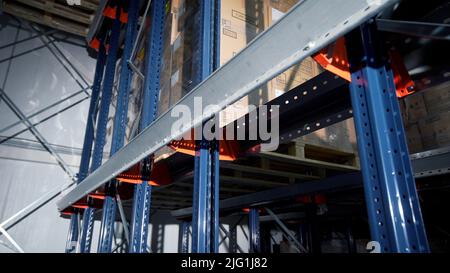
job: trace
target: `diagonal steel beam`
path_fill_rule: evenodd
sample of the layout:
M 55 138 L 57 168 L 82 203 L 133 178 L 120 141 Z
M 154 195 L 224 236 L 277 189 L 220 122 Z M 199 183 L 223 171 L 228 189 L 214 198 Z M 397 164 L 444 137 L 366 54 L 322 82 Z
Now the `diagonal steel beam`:
M 40 110 L 26 117 L 29 119 L 29 120 L 63 103 L 72 98 L 73 98 L 82 93 L 84 93 L 89 89 L 91 89 L 91 86 L 82 89 L 56 102 L 51 104 Z M 14 123 L 1 129 L 0 128 L 0 133 L 2 133 L 22 123 L 21 121 L 18 121 Z M 87 99 L 88 97 L 84 98 Z
M 265 209 L 272 217 L 278 225 L 283 231 L 297 246 L 301 252 L 306 253 L 308 252 L 304 246 L 292 235 L 290 231 L 278 217 L 273 212 L 273 211 L 266 207 L 265 208 Z
M 6 94 L 3 89 L 0 89 L 1 98 L 3 99 L 8 106 L 21 121 L 28 127 L 30 131 L 43 146 L 54 158 L 63 170 L 69 177 L 72 181 L 76 181 L 75 176 L 70 168 L 60 156 L 40 133 L 27 118 L 21 110 L 14 103 Z
M 12 245 L 21 253 L 25 253 L 24 251 L 18 244 L 9 234 L 6 230 L 0 227 L 0 235 L 3 234 Z

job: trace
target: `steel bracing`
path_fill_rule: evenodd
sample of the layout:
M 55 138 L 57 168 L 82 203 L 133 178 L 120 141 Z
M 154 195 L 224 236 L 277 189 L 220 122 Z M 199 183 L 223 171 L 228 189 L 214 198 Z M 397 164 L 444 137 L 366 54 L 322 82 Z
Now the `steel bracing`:
M 144 88 L 143 106 L 142 111 L 140 125 L 140 130 L 147 128 L 156 118 L 158 110 L 158 101 L 160 89 L 160 72 L 164 30 L 165 8 L 166 1 L 152 1 L 150 8 L 150 14 L 151 26 L 148 32 L 149 40 L 147 44 L 146 69 Z M 135 185 L 131 225 L 131 234 L 129 251 L 132 253 L 143 253 L 148 251 L 147 243 L 151 201 L 151 194 L 152 186 L 144 178 L 141 184 Z M 146 169 L 151 170 L 153 158 L 145 158 L 143 163 Z
M 112 248 L 117 206 L 117 176 L 136 164 L 141 164 L 148 170 L 152 169 L 154 152 L 195 127 L 200 127 L 220 110 L 236 101 L 296 63 L 317 52 L 344 35 L 352 50 L 348 52 L 351 68 L 351 84 L 334 78 L 331 73 L 326 72 L 301 87 L 317 87 L 316 81 L 328 84 L 312 95 L 305 95 L 305 104 L 318 98 L 331 97 L 326 113 L 311 111 L 323 127 L 333 114 L 337 121 L 354 116 L 362 171 L 339 176 L 231 198 L 219 201 L 219 146 L 216 141 L 197 140 L 194 170 L 193 201 L 192 207 L 173 211 L 173 215 L 183 219 L 180 235 L 180 252 L 189 252 L 189 227 L 192 227 L 191 251 L 195 253 L 218 253 L 220 228 L 230 240 L 233 235 L 219 224 L 219 211 L 229 211 L 250 207 L 249 220 L 249 252 L 261 253 L 260 222 L 267 218 L 275 221 L 286 237 L 296 245 L 299 252 L 311 251 L 308 229 L 302 226 L 299 241 L 267 205 L 278 200 L 334 189 L 337 180 L 343 190 L 364 187 L 372 240 L 379 244 L 381 252 L 428 252 L 429 248 L 422 218 L 414 177 L 407 147 L 390 62 L 381 44 L 382 38 L 376 27 L 375 16 L 398 2 L 394 0 L 368 1 L 364 0 L 346 1 L 305 0 L 296 5 L 279 21 L 259 36 L 234 58 L 219 68 L 219 0 L 200 1 L 200 23 L 198 27 L 198 55 L 194 59 L 198 67 L 197 86 L 175 105 L 184 105 L 192 109 L 195 97 L 202 97 L 204 105 L 218 105 L 220 109 L 193 115 L 193 121 L 176 132 L 170 132 L 171 125 L 176 119 L 167 112 L 157 118 L 157 105 L 160 88 L 160 75 L 164 21 L 166 13 L 166 1 L 152 1 L 148 5 L 150 24 L 146 49 L 144 81 L 142 110 L 139 135 L 123 147 L 131 76 L 138 72 L 132 62 L 136 48 L 139 1 L 129 1 L 128 20 L 125 35 L 111 153 L 112 157 L 102 165 L 106 133 L 106 126 L 113 87 L 121 27 L 119 8 L 109 34 L 101 44 L 91 98 L 88 121 L 77 185 L 57 203 L 60 211 L 66 210 L 84 198 L 88 198 L 88 207 L 83 211 L 76 209 L 72 216 L 66 252 L 74 252 L 77 240 L 80 252 L 90 252 L 95 208 L 89 194 L 104 186 L 104 196 L 98 252 L 111 252 Z M 152 186 L 145 179 L 135 187 L 127 251 L 135 253 L 147 252 Z M 302 135 L 308 133 L 297 129 L 315 119 L 301 115 L 291 117 L 303 106 L 290 104 L 279 113 L 283 122 L 290 118 L 291 123 L 281 130 L 283 138 L 291 135 L 294 129 Z M 403 26 L 378 19 L 378 25 L 385 31 L 405 31 Z M 30 131 L 35 127 L 25 115 L 15 111 Z M 2 97 L 12 109 L 17 109 L 2 90 Z M 63 169 L 67 168 L 50 146 L 48 150 L 53 153 Z M 95 117 L 96 103 L 101 94 L 99 115 Z M 42 40 L 46 46 L 53 44 L 55 39 Z M 423 160 L 416 164 L 420 170 L 425 170 L 421 164 L 429 164 Z M 83 92 L 87 87 L 87 82 L 78 82 Z M 104 46 L 106 40 L 110 43 L 107 57 Z M 46 141 L 37 134 L 36 138 L 46 147 Z M 268 214 L 266 218 L 258 216 L 261 210 Z M 47 37 L 47 32 L 38 34 L 37 38 Z M 122 220 L 126 226 L 125 214 L 120 210 Z M 94 124 L 96 120 L 97 124 L 94 143 Z M 2 223 L 0 231 L 6 235 Z M 350 90 L 350 96 L 341 94 Z M 92 162 L 89 169 L 92 145 Z M 186 218 L 192 218 L 192 223 L 187 222 Z

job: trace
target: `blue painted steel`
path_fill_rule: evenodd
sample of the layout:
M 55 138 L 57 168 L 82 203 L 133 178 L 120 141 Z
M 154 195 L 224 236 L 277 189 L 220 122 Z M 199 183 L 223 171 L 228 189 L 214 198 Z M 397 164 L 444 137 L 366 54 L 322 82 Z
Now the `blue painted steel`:
M 202 140 L 197 144 L 198 150 L 196 151 L 195 162 L 194 180 L 193 205 L 194 210 L 192 224 L 193 228 L 192 249 L 192 253 L 209 253 L 210 232 L 211 206 L 210 208 L 211 180 L 211 171 L 209 146 L 210 142 Z
M 351 95 L 358 141 L 370 227 L 373 240 L 379 242 L 382 252 L 400 252 L 404 253 L 419 252 L 428 252 L 429 250 L 414 179 L 409 158 L 402 121 L 393 78 L 393 74 L 376 32 L 374 24 L 367 24 L 362 26 L 359 33 L 349 37 L 348 42 L 352 42 L 349 54 L 352 73 Z
M 197 141 L 195 161 L 194 174 L 193 211 L 193 219 L 192 224 L 193 228 L 192 253 L 203 253 L 218 252 L 219 218 L 219 147 L 216 141 L 209 142 L 205 140 Z M 220 1 L 214 0 L 201 1 L 200 8 L 200 37 L 199 46 L 200 50 L 199 75 L 198 83 L 207 78 L 219 65 L 219 46 L 220 42 L 218 29 L 219 19 Z
M 181 223 L 181 237 L 182 235 L 181 242 L 181 247 L 180 252 L 183 253 L 188 253 L 189 251 L 189 233 L 190 223 L 185 221 Z
M 124 48 L 121 63 L 120 80 L 118 92 L 116 112 L 115 115 L 113 137 L 112 135 L 111 155 L 115 154 L 119 149 L 123 147 L 124 143 L 126 130 L 129 99 L 130 84 L 133 71 L 128 65 L 128 61 L 130 58 L 137 34 L 137 29 L 139 5 L 140 0 L 130 0 L 129 2 L 127 27 L 125 37 Z
M 219 158 L 220 154 L 219 149 L 219 141 L 212 141 L 211 144 L 211 172 L 211 212 L 212 216 L 211 223 L 211 253 L 219 253 L 219 228 L 220 224 L 219 217 L 219 207 L 220 187 L 219 180 L 220 182 L 219 162 Z
M 103 150 L 105 143 L 109 109 L 111 101 L 115 68 L 117 57 L 118 44 L 120 28 L 120 19 L 114 20 L 109 43 L 110 45 L 108 55 L 106 61 L 105 76 L 104 74 L 102 96 L 100 104 L 100 109 L 98 118 L 96 135 L 92 160 L 90 172 L 93 172 L 102 164 Z M 88 228 L 82 232 L 82 239 L 84 246 L 79 250 L 82 252 L 90 252 L 93 225 L 94 223 L 94 208 L 90 208 L 85 210 L 83 217 L 83 226 Z
M 94 214 L 95 210 L 94 209 L 89 207 L 84 210 L 83 215 L 82 227 L 80 241 L 80 253 L 89 253 L 91 248 L 92 237 L 94 221 Z
M 164 30 L 164 25 L 166 9 L 166 1 L 153 1 L 150 10 L 150 17 L 151 21 L 150 26 L 147 46 L 146 71 L 144 87 L 144 91 L 143 106 L 141 118 L 140 129 L 144 129 L 156 119 L 160 87 L 160 72 L 162 51 Z M 132 221 L 131 226 L 131 241 L 129 252 L 134 253 L 142 253 L 147 251 L 148 226 L 151 203 L 151 187 L 146 180 L 143 183 L 135 186 Z M 152 158 L 145 159 L 143 163 L 151 169 Z
M 258 209 L 254 208 L 251 208 L 249 214 L 249 240 L 250 244 L 248 245 L 250 246 L 249 251 L 251 253 L 260 253 L 261 249 L 260 242 L 260 228 L 259 217 L 259 213 Z
M 132 74 L 132 70 L 128 65 L 128 64 L 136 37 L 137 33 L 137 28 L 139 1 L 137 0 L 133 0 L 129 2 L 128 17 L 128 21 L 125 39 L 125 44 L 121 64 L 120 80 L 117 98 L 117 102 L 116 111 L 114 119 L 114 123 L 110 155 L 115 154 L 124 144 L 128 111 L 129 97 L 130 82 Z M 116 203 L 115 196 L 117 183 L 114 179 L 106 185 L 106 196 L 103 208 L 102 223 L 100 233 L 100 239 L 98 247 L 98 252 L 110 253 L 112 249 L 112 243 L 116 210 Z
M 148 226 L 151 203 L 151 186 L 146 182 L 144 182 L 135 186 L 135 190 L 133 204 L 133 210 L 130 247 L 129 252 L 132 253 L 143 253 L 147 251 Z
M 87 122 L 82 153 L 81 157 L 77 183 L 81 183 L 87 175 L 89 171 L 89 166 L 94 136 L 94 130 L 95 112 L 96 104 L 99 98 L 105 63 L 106 54 L 103 42 L 102 40 L 100 44 L 95 73 L 91 96 Z M 70 234 L 68 237 L 68 241 L 66 245 L 66 251 L 67 253 L 75 251 L 76 245 L 79 238 L 78 230 L 79 212 L 77 209 L 71 217 L 70 228 Z

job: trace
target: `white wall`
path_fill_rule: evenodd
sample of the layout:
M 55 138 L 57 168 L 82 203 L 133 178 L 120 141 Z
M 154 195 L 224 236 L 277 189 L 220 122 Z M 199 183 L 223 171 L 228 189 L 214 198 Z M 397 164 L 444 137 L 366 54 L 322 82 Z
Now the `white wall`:
M 82 89 L 46 47 L 41 40 L 37 38 L 12 46 L 5 47 L 16 39 L 20 40 L 36 35 L 23 20 L 20 28 L 17 27 L 19 23 L 8 15 L 0 15 L 0 87 L 25 115 L 30 115 Z M 36 140 L 32 134 L 25 132 L 0 146 L 0 223 L 27 205 L 54 188 L 71 182 L 68 177 Z M 69 221 L 59 217 L 54 200 L 8 230 L 10 234 L 26 252 L 63 252 L 68 231 Z M 37 126 L 37 128 L 47 141 L 63 152 L 62 156 L 75 174 L 78 170 L 79 154 L 83 141 L 89 100 L 86 100 L 76 106 Z M 58 46 L 91 84 L 95 65 L 95 61 L 87 55 L 86 49 L 61 42 Z M 0 100 L 0 130 L 19 120 L 4 102 Z M 36 122 L 84 98 L 86 94 L 81 94 L 31 119 L 31 122 Z M 0 133 L 0 136 L 7 137 L 25 128 L 23 124 Z M 0 245 L 0 252 L 9 252 L 8 248 Z M 0 241 L 7 242 L 5 236 L 0 236 Z M 9 61 L 11 55 L 20 55 Z M 83 43 L 82 39 L 75 42 Z M 77 81 L 82 82 L 78 76 Z

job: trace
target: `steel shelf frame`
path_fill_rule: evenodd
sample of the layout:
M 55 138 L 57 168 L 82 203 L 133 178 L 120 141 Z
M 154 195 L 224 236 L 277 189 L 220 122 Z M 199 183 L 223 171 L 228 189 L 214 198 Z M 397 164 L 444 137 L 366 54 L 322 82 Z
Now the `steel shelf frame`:
M 372 240 L 378 242 L 382 252 L 410 253 L 415 252 L 429 252 L 428 244 L 410 160 L 394 82 L 394 77 L 375 24 L 373 20 L 347 36 L 347 42 L 352 44 L 352 50 L 348 52 L 351 67 L 352 79 L 350 90 L 362 172 Z
M 195 97 L 203 97 L 203 103 L 217 105 L 221 109 L 236 101 L 294 64 L 313 54 L 339 37 L 347 34 L 347 41 L 356 50 L 349 52 L 352 74 L 350 92 L 361 160 L 361 165 L 372 239 L 380 244 L 382 252 L 425 252 L 429 251 L 403 128 L 393 78 L 388 59 L 384 57 L 373 17 L 397 2 L 393 0 L 365 1 L 361 0 L 343 1 L 305 0 L 296 5 L 287 15 L 258 37 L 234 58 L 215 72 L 218 62 L 214 55 L 214 47 L 218 45 L 215 31 L 218 24 L 214 15 L 214 7 L 220 1 L 201 1 L 200 76 L 202 82 L 191 92 L 175 105 L 186 105 L 192 109 Z M 176 133 L 169 132 L 170 124 L 176 120 L 168 111 L 156 120 L 156 105 L 159 89 L 159 73 L 162 32 L 155 31 L 163 26 L 164 8 L 162 1 L 153 1 L 150 14 L 152 22 L 144 90 L 144 102 L 149 104 L 144 110 L 141 122 L 142 133 L 114 155 L 102 166 L 94 164 L 98 149 L 94 149 L 93 173 L 57 203 L 61 211 L 95 189 L 113 179 L 123 171 L 143 160 L 148 164 L 152 163 L 149 156 L 172 140 L 209 120 L 218 111 L 202 112 Z M 218 252 L 218 209 L 241 208 L 244 203 L 255 204 L 255 199 L 237 198 L 218 202 L 218 149 L 216 142 L 198 141 L 195 163 L 193 208 L 176 211 L 177 216 L 191 214 L 193 218 L 192 252 Z M 151 188 L 146 181 L 136 186 L 133 213 L 130 252 L 146 252 L 148 218 L 150 206 Z M 250 208 L 251 252 L 258 252 L 260 248 L 258 240 L 259 226 L 257 208 Z M 312 185 L 305 190 L 305 183 L 298 192 L 318 191 L 331 185 Z M 361 175 L 350 173 L 351 180 L 347 183 L 349 187 L 359 186 Z M 183 226 L 183 251 L 187 251 L 187 233 L 186 222 Z M 266 193 L 257 193 L 251 197 L 269 201 Z M 293 193 L 273 190 L 284 197 Z M 329 19 L 325 22 L 318 22 L 324 15 Z M 104 214 L 104 219 L 113 219 L 110 214 Z M 113 207 L 106 199 L 105 205 Z M 325 180 L 331 183 L 336 178 Z M 241 71 L 248 71 L 244 76 Z M 156 73 L 149 67 L 157 69 Z M 108 73 L 108 59 L 106 77 Z
M 103 153 L 106 137 L 107 125 L 109 110 L 111 102 L 115 71 L 117 59 L 117 55 L 119 44 L 119 39 L 121 23 L 119 18 L 120 16 L 120 9 L 117 9 L 116 19 L 114 19 L 110 34 L 109 47 L 106 60 L 100 104 L 100 110 L 98 114 L 98 119 L 97 123 L 96 134 L 90 172 L 93 172 L 102 165 Z M 89 253 L 91 248 L 92 235 L 94 224 L 94 216 L 95 210 L 91 205 L 92 200 L 88 196 L 88 203 L 89 207 L 84 210 L 83 215 L 83 226 L 80 241 L 80 253 Z M 105 238 L 108 234 L 109 230 L 107 225 L 102 221 L 100 238 Z M 104 209 L 102 219 L 108 220 L 115 218 L 111 215 L 105 215 L 105 211 L 110 212 Z M 110 207 L 112 202 L 105 197 L 105 206 Z M 99 246 L 98 250 L 101 252 L 102 242 L 99 242 Z M 78 184 L 81 185 L 85 182 Z
M 105 46 L 101 40 L 98 56 L 95 73 L 90 102 L 83 146 L 77 183 L 81 183 L 88 174 L 94 138 L 94 123 L 96 119 L 95 110 L 97 102 L 99 99 L 105 64 L 106 54 Z M 71 215 L 70 229 L 67 242 L 66 253 L 70 253 L 76 251 L 76 247 L 79 239 L 79 230 L 78 226 L 80 220 L 79 211 L 75 211 L 75 213 Z
M 194 188 L 193 192 L 192 239 L 192 253 L 218 253 L 219 221 L 219 147 L 217 141 L 208 141 L 202 138 L 202 140 L 196 142 L 196 154 L 194 160 Z M 197 65 L 199 67 L 198 82 L 205 80 L 218 67 L 219 45 L 220 30 L 217 20 L 219 14 L 220 0 L 205 0 L 200 2 L 200 28 L 199 51 Z
M 159 97 L 160 85 L 160 73 L 163 42 L 166 0 L 162 1 L 152 1 L 150 8 L 150 18 L 151 22 L 149 30 L 149 40 L 147 44 L 146 65 L 146 72 L 144 86 L 144 96 L 140 127 L 141 131 L 148 127 L 156 118 L 158 111 L 157 105 Z M 131 230 L 131 234 L 129 252 L 134 253 L 142 253 L 147 252 L 148 227 L 150 214 L 151 202 L 151 195 L 152 187 L 148 181 L 143 181 L 135 187 L 132 213 Z M 150 171 L 154 160 L 150 157 L 146 157 L 143 162 Z
M 259 212 L 258 208 L 251 208 L 249 212 L 248 218 L 249 222 L 249 253 L 261 253 L 260 230 Z
M 131 68 L 129 68 L 128 63 L 136 37 L 136 28 L 137 28 L 139 0 L 129 0 L 128 15 L 128 20 L 126 30 L 123 54 L 121 62 L 121 69 L 119 77 L 119 85 L 116 110 L 114 121 L 111 149 L 110 155 L 114 155 L 124 145 L 130 92 L 130 87 L 132 72 Z M 117 181 L 113 179 L 106 185 L 105 192 L 106 195 L 104 200 L 102 222 L 100 233 L 100 240 L 98 246 L 98 252 L 102 253 L 110 253 L 112 249 L 114 230 L 114 226 L 117 208 L 116 194 L 117 190 Z
M 315 53 L 333 41 L 359 26 L 373 16 L 395 4 L 395 0 L 368 1 L 362 0 L 349 1 L 343 0 L 330 1 L 322 0 L 306 0 L 299 3 L 295 6 L 281 19 L 271 27 L 260 35 L 243 50 L 227 63 L 221 67 L 183 98 L 174 106 L 183 105 L 193 108 L 195 97 L 202 97 L 204 105 L 217 105 L 222 109 L 236 101 L 296 63 Z M 181 136 L 210 118 L 214 114 L 218 112 L 211 109 L 193 117 L 192 121 L 173 134 L 169 131 L 176 118 L 171 116 L 170 110 L 163 114 L 127 145 L 114 155 L 97 170 L 85 179 L 84 183 L 80 184 L 61 199 L 57 205 L 60 210 L 64 209 L 148 156 L 167 144 L 172 140 Z M 328 17 L 326 21 L 322 21 L 322 17 Z

